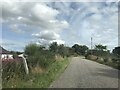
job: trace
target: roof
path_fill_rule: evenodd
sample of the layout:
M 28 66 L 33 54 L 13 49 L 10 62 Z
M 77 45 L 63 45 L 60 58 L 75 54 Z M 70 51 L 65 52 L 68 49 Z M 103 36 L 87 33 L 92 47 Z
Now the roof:
M 6 50 L 2 47 L 0 45 L 0 54 L 10 54 L 10 52 Z

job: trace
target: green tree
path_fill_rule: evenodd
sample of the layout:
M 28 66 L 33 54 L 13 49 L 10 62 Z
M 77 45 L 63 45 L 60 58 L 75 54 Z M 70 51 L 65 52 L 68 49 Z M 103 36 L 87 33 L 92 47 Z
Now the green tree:
M 91 54 L 97 56 L 99 56 L 105 58 L 110 56 L 110 52 L 111 51 L 107 50 L 107 46 L 104 46 L 100 44 L 94 46 L 96 47 L 92 50 L 90 50 L 88 51 L 88 55 Z
M 72 46 L 72 47 L 77 54 L 81 55 L 85 55 L 86 51 L 87 53 L 88 47 L 85 45 L 80 45 L 76 44 Z
M 107 50 L 107 46 L 104 46 L 100 44 L 96 45 L 95 44 L 95 49 L 101 51 Z
M 112 52 L 114 54 L 120 56 L 120 47 L 115 47 Z
M 74 44 L 72 47 L 72 49 L 73 49 L 75 53 L 79 54 L 79 45 L 78 44 Z
M 59 54 L 64 57 L 65 55 L 65 48 L 63 44 L 62 44 L 58 46 L 58 54 Z
M 26 53 L 24 54 L 30 55 L 34 55 L 37 51 L 42 52 L 43 51 L 45 47 L 40 45 L 34 44 L 30 44 L 26 46 L 24 52 Z
M 53 42 L 49 47 L 49 50 L 55 53 L 58 53 L 58 46 L 57 42 Z
M 85 55 L 88 50 L 88 47 L 85 45 L 81 46 L 83 45 L 80 46 L 80 51 L 81 55 Z
M 112 52 L 113 54 L 113 59 L 112 59 L 114 63 L 116 63 L 117 66 L 120 71 L 120 47 L 115 47 Z
M 44 67 L 45 68 L 51 64 L 53 62 L 54 58 L 52 53 L 47 50 L 44 49 L 46 48 L 40 45 L 32 44 L 30 44 L 26 46 L 25 49 L 25 54 L 27 55 L 27 59 L 29 67 L 35 67 L 37 65 L 41 66 L 39 67 Z
M 65 46 L 63 45 L 65 44 L 62 44 L 58 46 L 58 55 L 59 53 L 62 57 L 69 56 L 69 48 Z

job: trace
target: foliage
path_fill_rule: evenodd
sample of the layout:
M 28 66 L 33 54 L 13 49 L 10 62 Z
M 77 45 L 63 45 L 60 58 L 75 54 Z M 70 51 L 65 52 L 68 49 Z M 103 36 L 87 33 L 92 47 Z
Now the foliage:
M 91 54 L 96 56 L 99 58 L 95 61 L 98 62 L 99 62 L 99 63 L 107 65 L 115 68 L 120 69 L 120 54 L 119 56 L 120 51 L 120 47 L 115 47 L 112 52 L 111 54 L 109 50 L 107 50 L 107 46 L 104 46 L 100 44 L 98 46 L 97 44 L 93 50 L 88 50 L 87 54 L 85 55 L 86 59 L 90 54 L 91 56 Z M 104 60 L 101 60 L 102 59 Z
M 23 65 L 22 62 L 23 61 L 3 61 L 2 64 L 2 70 L 3 68 L 2 75 L 3 85 L 7 83 L 8 83 L 9 79 L 10 81 L 12 77 L 12 79 L 19 78 L 24 79 L 25 74 L 25 70 Z
M 58 45 L 57 42 L 53 42 L 49 47 L 49 49 L 54 55 L 57 54 L 61 55 L 63 58 L 67 56 L 67 57 L 73 54 L 74 53 L 72 48 L 68 47 L 63 44 Z
M 43 46 L 35 44 L 30 44 L 26 46 L 24 52 L 25 50 L 25 54 L 30 55 L 28 56 L 33 55 L 37 52 L 42 52 L 44 48 Z
M 115 47 L 112 52 L 112 53 L 116 55 L 120 55 L 120 47 Z
M 28 58 L 27 56 L 28 65 L 32 67 L 36 67 L 34 66 L 38 65 L 44 68 L 48 67 L 53 61 L 54 60 L 53 53 L 49 52 L 51 51 L 45 50 L 46 49 L 42 46 L 40 46 L 35 44 L 31 44 L 27 46 L 26 46 L 25 50 L 25 54 L 27 54 Z
M 104 62 L 107 63 L 108 62 L 108 58 L 104 58 Z
M 87 54 L 85 55 L 90 55 L 90 54 L 100 57 L 104 57 L 102 58 L 110 56 L 110 52 L 109 51 L 105 51 L 97 50 L 93 49 L 95 50 L 88 50 Z
M 18 58 L 18 55 L 15 51 L 13 54 L 13 58 L 15 59 Z
M 64 60 L 60 61 L 57 61 L 53 63 L 49 66 L 47 71 L 44 73 L 37 73 L 39 74 L 30 73 L 29 75 L 25 75 L 25 73 L 21 71 L 21 70 L 25 71 L 24 70 L 20 68 L 21 69 L 16 68 L 15 69 L 13 64 L 12 66 L 14 67 L 12 68 L 16 70 L 12 72 L 12 75 L 15 77 L 10 77 L 10 73 L 11 71 L 4 77 L 1 78 L 6 78 L 4 79 L 3 80 L 3 88 L 48 88 L 52 81 L 56 79 L 56 76 L 57 78 L 59 74 L 64 71 L 68 64 L 69 64 L 69 60 L 67 59 Z M 18 77 L 18 71 L 20 76 L 21 74 L 21 77 Z M 6 73 L 5 70 L 3 75 L 7 74 Z M 11 67 L 6 70 L 10 71 L 9 70 Z M 8 79 L 6 79 L 7 76 L 8 77 L 10 78 Z M 16 66 L 19 67 L 19 65 Z
M 62 44 L 58 46 L 58 55 L 59 53 L 62 57 L 69 56 L 69 47 L 67 47 Z
M 52 51 L 54 53 L 58 53 L 58 46 L 57 42 L 53 42 L 49 47 L 50 51 Z
M 100 44 L 96 45 L 95 46 L 95 50 L 102 51 L 103 51 L 107 49 L 107 46 L 104 46 Z
M 73 51 L 80 55 L 85 55 L 88 49 L 88 47 L 84 45 L 81 45 L 75 44 L 71 47 L 75 50 Z
M 23 53 L 24 52 L 14 51 L 10 51 L 11 54 L 15 54 L 18 55 Z
M 56 75 L 57 75 L 60 70 L 64 68 L 65 70 L 65 66 L 68 64 L 68 60 L 58 61 L 60 62 L 55 61 L 55 54 L 58 53 L 63 56 L 67 55 L 66 53 L 68 52 L 66 47 L 64 45 L 60 45 L 54 44 L 57 45 L 57 48 L 54 48 L 51 44 L 51 48 L 52 49 L 48 50 L 43 46 L 34 44 L 30 44 L 25 47 L 25 51 L 24 54 L 27 55 L 27 59 L 28 67 L 30 71 L 29 76 L 25 74 L 24 65 L 23 67 L 23 62 L 16 63 L 16 62 L 7 63 L 3 63 L 3 74 L 4 76 L 2 77 L 4 81 L 3 83 L 3 87 L 34 87 L 48 87 L 49 84 L 54 80 Z M 36 68 L 36 66 L 39 70 L 41 69 L 45 69 L 45 71 L 44 72 L 36 73 L 33 72 L 34 68 Z M 14 52 L 13 51 L 15 58 L 17 54 Z M 46 73 L 47 72 L 49 73 Z
M 112 52 L 113 54 L 113 60 L 112 58 L 113 63 L 116 63 L 117 64 L 119 69 L 120 69 L 120 47 L 115 47 Z
M 107 46 L 104 46 L 100 44 L 96 45 L 95 44 L 95 48 L 91 50 L 88 50 L 87 54 L 85 56 L 87 57 L 89 55 L 93 55 L 104 58 L 109 57 L 111 55 L 109 50 L 107 50 Z

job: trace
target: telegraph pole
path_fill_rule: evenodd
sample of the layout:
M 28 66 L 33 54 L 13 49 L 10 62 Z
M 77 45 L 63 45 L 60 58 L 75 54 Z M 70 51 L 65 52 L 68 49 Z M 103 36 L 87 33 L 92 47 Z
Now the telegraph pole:
M 92 40 L 93 38 L 91 36 L 91 56 L 92 54 L 92 45 L 93 47 L 92 43 L 93 44 Z

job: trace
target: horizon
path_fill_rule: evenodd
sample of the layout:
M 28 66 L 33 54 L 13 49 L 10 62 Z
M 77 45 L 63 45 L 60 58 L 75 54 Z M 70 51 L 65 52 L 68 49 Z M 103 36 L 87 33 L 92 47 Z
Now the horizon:
M 9 50 L 5 48 L 3 46 L 1 46 L 4 49 L 11 52 L 11 51 L 14 51 L 14 52 L 24 52 L 25 47 L 23 50 Z M 88 50 L 97 50 L 95 49 L 95 46 L 93 46 L 93 48 L 91 49 L 90 47 L 87 46 L 87 45 L 85 45 L 86 46 L 88 47 Z M 111 51 L 110 49 L 106 48 L 107 51 L 110 51 L 111 54 L 114 48 L 115 49 L 116 47 L 119 47 L 119 46 L 114 47 Z M 44 46 L 47 49 L 49 50 L 49 47 L 50 45 L 45 46 L 45 45 L 41 45 L 41 46 Z M 67 45 L 63 44 L 65 46 L 70 48 L 72 48 L 73 45 L 72 46 L 67 46 Z M 40 44 L 36 44 L 36 43 L 30 43 L 30 44 L 36 44 L 36 45 L 40 45 Z M 81 46 L 84 46 L 84 45 L 81 45 L 76 43 L 74 45 L 76 44 Z M 58 44 L 58 45 L 62 45 L 62 44 Z M 101 45 L 101 44 L 98 44 L 98 45 Z M 51 43 L 52 44 L 52 43 Z M 29 45 L 29 44 L 28 45 Z

